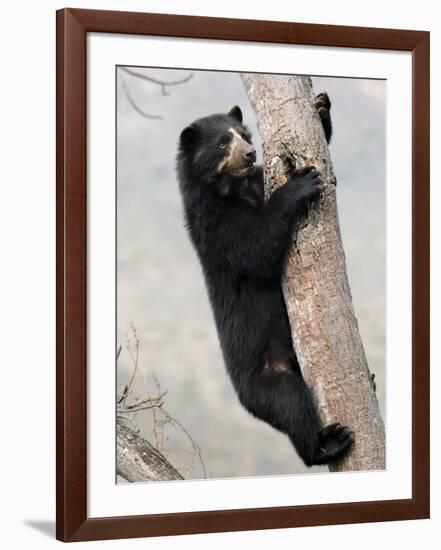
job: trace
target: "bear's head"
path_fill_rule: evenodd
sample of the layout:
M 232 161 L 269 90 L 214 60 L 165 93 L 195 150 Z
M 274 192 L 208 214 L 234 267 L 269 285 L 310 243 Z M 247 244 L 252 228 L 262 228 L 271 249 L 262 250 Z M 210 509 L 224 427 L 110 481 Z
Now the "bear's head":
M 255 168 L 256 153 L 251 141 L 251 134 L 242 123 L 243 118 L 241 110 L 238 106 L 234 106 L 227 114 L 216 114 L 197 120 L 181 132 L 179 147 L 179 159 L 189 167 L 193 175 L 206 181 L 214 180 L 230 176 L 234 178 L 243 178 L 253 173 Z

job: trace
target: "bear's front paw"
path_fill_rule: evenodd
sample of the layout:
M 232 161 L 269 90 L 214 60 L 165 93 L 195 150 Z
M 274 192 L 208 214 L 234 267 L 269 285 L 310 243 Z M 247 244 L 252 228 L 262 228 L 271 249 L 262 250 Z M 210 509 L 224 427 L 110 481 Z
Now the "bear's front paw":
M 314 103 L 317 110 L 319 114 L 330 110 L 331 108 L 331 103 L 328 95 L 326 92 L 322 92 L 315 97 L 315 101 Z
M 331 107 L 331 103 L 328 95 L 325 91 L 316 96 L 315 101 L 315 108 L 316 108 L 322 123 L 323 128 L 325 133 L 326 140 L 329 144 L 331 138 L 332 132 L 332 125 L 330 111 Z
M 351 447 L 354 441 L 354 433 L 346 427 L 338 423 L 335 423 L 327 426 L 320 431 L 318 435 L 319 441 L 319 447 L 317 453 L 317 464 L 325 464 L 336 460 L 344 455 Z
M 296 195 L 299 200 L 307 202 L 317 198 L 323 187 L 323 181 L 315 166 L 311 165 L 295 170 L 291 174 L 289 182 L 295 190 Z

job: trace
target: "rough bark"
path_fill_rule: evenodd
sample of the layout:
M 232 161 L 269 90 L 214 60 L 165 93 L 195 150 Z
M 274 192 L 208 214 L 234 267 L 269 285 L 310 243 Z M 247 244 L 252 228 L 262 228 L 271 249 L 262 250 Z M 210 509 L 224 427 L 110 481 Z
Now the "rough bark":
M 304 377 L 316 399 L 323 424 L 338 422 L 349 426 L 355 435 L 355 443 L 349 455 L 338 463 L 330 466 L 331 471 L 385 469 L 385 433 L 377 399 L 372 387 L 369 371 L 353 307 L 339 225 L 336 201 L 336 179 L 321 123 L 315 107 L 311 79 L 306 76 L 282 76 L 243 74 L 242 79 L 255 112 L 262 141 L 265 164 L 265 187 L 267 196 L 276 188 L 286 182 L 287 158 L 299 167 L 311 163 L 317 166 L 324 179 L 324 189 L 319 203 L 312 208 L 309 217 L 294 230 L 292 248 L 288 257 L 283 283 L 284 296 L 290 321 L 294 345 Z
M 162 454 L 158 451 L 146 440 L 129 428 L 122 419 L 118 419 L 117 424 L 117 474 L 130 482 L 141 482 L 184 479 L 181 475 L 166 459 Z

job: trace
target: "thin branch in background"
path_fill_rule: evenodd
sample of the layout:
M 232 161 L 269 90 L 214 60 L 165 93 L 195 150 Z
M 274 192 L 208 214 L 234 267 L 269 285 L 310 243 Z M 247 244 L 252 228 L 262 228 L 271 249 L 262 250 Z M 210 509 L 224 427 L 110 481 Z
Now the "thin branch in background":
M 136 403 L 129 405 L 121 406 L 117 408 L 118 412 L 123 413 L 128 413 L 155 408 L 161 408 L 164 403 L 163 398 L 167 393 L 165 390 L 163 393 L 154 398 L 150 397 L 141 401 L 137 401 Z
M 155 119 L 159 120 L 163 118 L 162 116 L 158 115 L 152 115 L 147 113 L 139 107 L 132 97 L 129 91 L 128 87 L 124 78 L 121 74 L 121 81 L 123 89 L 128 100 L 130 104 L 136 112 L 145 118 L 152 120 Z
M 139 406 L 135 405 L 126 408 L 122 407 L 118 408 L 118 413 L 122 414 L 126 414 L 131 413 L 143 411 L 155 408 L 159 408 L 161 407 L 163 403 L 157 403 L 153 400 L 151 400 L 150 404 L 144 404 Z
M 159 115 L 153 115 L 146 112 L 140 107 L 131 94 L 125 78 L 123 76 L 122 71 L 129 75 L 160 86 L 163 97 L 169 95 L 167 88 L 169 86 L 174 86 L 186 83 L 193 77 L 193 72 L 184 78 L 172 81 L 164 81 L 133 70 L 125 67 L 120 67 L 119 75 L 120 75 L 123 90 L 130 104 L 135 111 L 142 116 L 150 120 L 161 120 L 163 117 Z
M 128 385 L 125 385 L 122 390 L 122 391 L 121 395 L 119 399 L 117 399 L 117 405 L 119 405 L 125 400 L 128 395 Z
M 132 419 L 133 414 L 144 411 L 151 411 L 153 422 L 152 428 L 155 448 L 166 458 L 169 453 L 165 447 L 164 443 L 165 437 L 165 426 L 169 425 L 179 432 L 183 433 L 192 446 L 192 452 L 186 451 L 184 452 L 192 456 L 192 462 L 189 468 L 182 468 L 181 475 L 184 470 L 189 476 L 195 465 L 194 459 L 197 457 L 202 469 L 204 477 L 208 477 L 207 470 L 202 456 L 202 452 L 198 444 L 182 424 L 167 411 L 164 407 L 164 398 L 168 390 L 163 391 L 156 377 L 152 377 L 156 387 L 156 395 L 151 395 L 149 391 L 149 386 L 139 370 L 140 348 L 140 343 L 137 333 L 136 328 L 132 323 L 131 328 L 131 337 L 127 336 L 127 342 L 125 347 L 129 355 L 133 367 L 131 376 L 128 384 L 124 385 L 120 396 L 117 400 L 117 418 L 123 418 L 132 424 L 132 426 L 136 426 Z M 142 400 L 138 397 L 132 398 L 134 401 L 128 405 L 127 400 L 132 393 L 132 387 L 137 372 L 141 378 L 148 398 Z M 118 360 L 123 349 L 120 345 L 117 351 L 117 358 Z M 135 341 L 135 352 L 133 349 L 131 343 L 131 338 Z
M 132 323 L 131 327 L 132 335 L 135 341 L 135 346 L 136 352 L 134 356 L 132 350 L 130 343 L 130 339 L 127 338 L 126 348 L 129 354 L 133 364 L 133 369 L 131 377 L 129 383 L 124 387 L 121 399 L 117 402 L 124 404 L 126 400 L 130 393 L 134 380 L 135 376 L 138 371 L 139 357 L 139 350 L 140 342 L 137 336 L 136 328 Z
M 158 410 L 164 415 L 168 422 L 175 427 L 179 428 L 187 437 L 191 444 L 198 458 L 202 468 L 205 479 L 207 476 L 207 472 L 204 460 L 203 461 L 202 453 L 201 449 L 197 443 L 194 439 L 180 422 L 173 417 L 163 408 L 159 408 Z
M 164 81 L 133 70 L 126 67 L 119 68 L 126 73 L 130 75 L 161 86 L 162 93 L 165 97 L 165 95 L 170 95 L 166 88 L 169 86 L 174 86 L 186 83 L 193 78 L 194 74 L 192 73 L 185 77 L 184 78 L 172 81 Z
M 118 361 L 120 355 L 122 350 L 122 345 L 120 345 L 117 350 L 116 359 Z
M 124 400 L 128 394 L 128 387 L 126 384 L 123 388 L 121 395 L 122 396 L 118 399 L 117 400 L 117 405 L 121 404 Z M 120 345 L 117 350 L 116 356 L 116 360 L 117 362 L 119 358 L 122 350 L 122 345 Z
M 164 446 L 164 427 L 166 423 L 166 418 L 155 409 L 152 410 L 153 422 L 153 434 L 155 441 L 155 445 L 161 453 L 166 453 L 166 450 Z M 156 390 L 159 395 L 161 392 L 161 388 L 158 379 L 153 375 L 153 380 L 156 386 Z
M 159 450 L 164 453 L 163 442 L 163 428 L 165 424 L 171 424 L 174 428 L 183 432 L 192 445 L 193 449 L 199 460 L 205 477 L 207 477 L 207 472 L 200 447 L 191 435 L 182 424 L 176 419 L 163 407 L 158 407 L 152 410 L 154 421 L 154 433 L 157 444 L 161 447 Z M 155 382 L 158 394 L 161 395 L 161 387 L 157 378 L 153 375 L 154 382 Z M 162 420 L 158 419 L 158 414 L 162 416 Z M 157 428 L 161 428 L 161 434 Z

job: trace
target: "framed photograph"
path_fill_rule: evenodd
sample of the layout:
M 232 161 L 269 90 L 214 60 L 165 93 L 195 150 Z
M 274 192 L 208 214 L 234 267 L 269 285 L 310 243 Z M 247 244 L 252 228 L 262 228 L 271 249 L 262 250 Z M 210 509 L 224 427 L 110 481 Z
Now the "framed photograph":
M 429 36 L 427 32 L 139 13 L 67 9 L 57 11 L 57 539 L 73 541 L 429 518 Z

